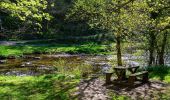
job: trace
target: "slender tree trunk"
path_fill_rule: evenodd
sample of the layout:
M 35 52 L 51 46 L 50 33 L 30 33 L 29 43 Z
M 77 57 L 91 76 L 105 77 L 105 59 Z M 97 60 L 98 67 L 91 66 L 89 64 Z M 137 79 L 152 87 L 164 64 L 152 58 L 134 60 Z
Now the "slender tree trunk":
M 117 62 L 118 66 L 122 66 L 122 60 L 121 47 L 121 38 L 119 37 L 116 38 L 117 44 L 116 43 L 117 53 Z
M 48 19 L 47 21 L 44 17 L 42 23 L 42 32 L 44 32 L 44 33 L 48 31 Z
M 117 27 L 118 29 L 116 37 L 116 42 L 117 56 L 117 64 L 118 66 L 122 66 L 122 60 L 121 47 L 121 38 L 122 28 L 120 22 L 121 22 L 121 18 L 120 15 L 121 11 L 119 8 L 117 14 L 118 15 L 117 18 Z M 118 1 L 118 4 L 122 3 L 120 2 L 122 1 Z M 124 78 L 125 76 L 125 71 L 124 73 Z
M 155 41 L 156 37 L 155 37 L 154 33 L 150 33 L 150 37 L 149 46 L 149 66 L 153 65 L 155 61 L 155 55 L 154 57 L 155 47 Z
M 167 36 L 168 32 L 165 32 L 163 35 L 163 39 L 161 47 L 161 50 L 158 55 L 159 55 L 159 65 L 164 65 L 164 60 L 165 48 L 167 40 Z
M 117 43 L 116 45 L 117 51 L 117 62 L 118 66 L 122 66 L 122 58 L 121 45 L 121 37 L 119 35 L 116 39 Z M 122 80 L 126 79 L 126 72 L 125 70 L 122 74 Z
M 158 59 L 159 59 L 158 50 L 155 58 L 155 63 L 157 66 L 159 62 Z
M 0 17 L 0 30 L 4 29 L 2 27 L 2 21 Z
M 153 65 L 154 59 L 155 61 L 154 54 L 154 50 L 150 48 L 149 53 L 150 51 L 149 56 L 149 66 Z
M 49 21 L 47 19 L 43 18 L 42 23 L 42 32 L 44 33 L 48 31 L 49 25 Z M 43 10 L 45 11 L 43 12 L 50 13 L 49 11 L 51 10 L 51 5 L 53 2 L 53 0 L 46 0 L 48 1 L 47 4 L 47 8 Z
M 159 65 L 164 65 L 164 53 L 162 52 L 160 53 L 159 54 Z

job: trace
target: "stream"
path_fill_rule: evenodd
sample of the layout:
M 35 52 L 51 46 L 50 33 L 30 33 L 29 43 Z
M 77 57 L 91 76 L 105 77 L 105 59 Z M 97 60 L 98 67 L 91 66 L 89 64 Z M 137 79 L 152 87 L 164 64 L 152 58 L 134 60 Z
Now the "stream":
M 90 64 L 92 67 L 97 68 L 103 72 L 109 71 L 107 70 L 113 66 L 111 65 L 116 65 L 116 55 L 88 55 L 84 54 L 84 55 L 79 54 L 79 55 L 61 54 L 52 55 L 44 54 L 35 54 L 33 55 L 24 55 L 23 57 L 17 58 L 12 58 L 4 59 L 0 60 L 0 75 L 8 75 L 25 76 L 30 75 L 34 76 L 36 75 L 51 74 L 56 72 L 56 68 L 61 66 L 56 66 L 56 63 L 62 61 L 66 62 L 65 66 L 68 66 L 67 63 L 74 65 L 75 63 L 79 65 L 80 64 Z M 129 54 L 125 54 L 127 55 L 123 55 L 122 59 L 126 64 L 131 65 L 137 66 L 137 65 L 141 66 L 145 66 L 147 65 L 145 57 L 141 56 L 133 56 Z M 73 67 L 75 66 L 70 66 Z

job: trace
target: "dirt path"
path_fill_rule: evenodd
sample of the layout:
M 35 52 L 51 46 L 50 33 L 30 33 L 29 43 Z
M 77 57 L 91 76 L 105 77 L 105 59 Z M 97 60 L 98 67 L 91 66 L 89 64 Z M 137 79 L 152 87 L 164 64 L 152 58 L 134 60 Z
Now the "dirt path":
M 127 96 L 133 100 L 170 100 L 170 96 L 165 95 L 165 92 L 167 95 L 167 90 L 170 89 L 169 85 L 165 84 L 165 83 L 153 81 L 148 84 L 140 84 L 132 88 L 127 87 L 129 86 L 124 87 L 117 85 L 111 84 L 106 86 L 104 85 L 105 83 L 103 79 L 98 78 L 94 78 L 87 81 L 82 81 L 78 87 L 77 87 L 79 91 L 76 93 L 78 96 L 79 100 L 111 100 L 112 97 L 111 97 L 107 94 L 112 93 L 113 93 L 117 95 L 122 95 Z
M 83 81 L 81 82 L 78 88 L 80 90 L 76 93 L 80 96 L 78 96 L 79 100 L 108 100 L 112 99 L 107 95 L 107 89 L 104 85 L 103 87 L 104 81 L 102 79 L 96 78 L 94 78 L 89 80 Z

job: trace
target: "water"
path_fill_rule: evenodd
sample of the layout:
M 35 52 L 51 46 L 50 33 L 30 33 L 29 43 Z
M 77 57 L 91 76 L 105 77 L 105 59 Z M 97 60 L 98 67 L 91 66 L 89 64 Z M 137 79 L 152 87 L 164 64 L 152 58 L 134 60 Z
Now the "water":
M 56 66 L 55 68 L 56 62 L 58 62 L 63 61 L 67 63 L 63 66 L 70 66 L 70 65 L 70 63 L 74 65 L 75 64 L 79 65 L 84 64 L 90 64 L 96 72 L 97 71 L 105 72 L 107 71 L 114 65 L 116 65 L 116 55 L 96 55 L 98 56 L 90 55 L 80 55 L 60 54 L 54 55 L 42 54 L 39 54 L 35 55 L 24 55 L 23 57 L 14 59 L 8 59 L 0 60 L 0 75 L 15 75 L 20 76 L 35 75 L 39 75 L 55 73 L 56 71 Z M 146 58 L 143 56 L 133 56 L 129 54 L 125 54 L 122 58 L 124 63 L 128 64 L 126 65 L 139 66 L 145 66 L 147 65 Z M 167 65 L 170 64 L 170 63 L 167 63 Z M 71 66 L 71 67 L 75 67 L 73 66 Z M 60 67 L 59 65 L 58 67 Z
M 60 54 L 56 55 L 26 55 L 21 58 L 11 59 L 1 60 L 0 67 L 0 74 L 3 75 L 15 75 L 20 76 L 33 75 L 37 75 L 48 74 L 55 73 L 56 69 L 55 66 L 54 68 L 56 62 L 62 61 L 69 62 L 73 63 L 82 64 L 84 63 L 89 64 L 93 66 L 101 66 L 105 65 L 109 63 L 108 57 L 106 56 L 101 56 L 83 55 L 75 55 L 63 54 Z

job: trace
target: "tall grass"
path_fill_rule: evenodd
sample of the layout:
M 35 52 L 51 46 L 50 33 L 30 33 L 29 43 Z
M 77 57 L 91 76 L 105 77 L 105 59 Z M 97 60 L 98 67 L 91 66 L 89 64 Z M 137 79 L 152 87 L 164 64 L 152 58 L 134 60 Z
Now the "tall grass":
M 70 61 L 68 63 L 68 61 L 61 59 L 57 61 L 56 61 L 54 65 L 55 65 L 55 67 L 57 70 L 57 72 L 65 75 L 71 75 L 79 77 L 86 77 L 91 73 L 92 73 L 93 68 L 94 67 L 89 64 L 86 64 L 82 62 L 76 63 L 73 61 L 74 62 Z

